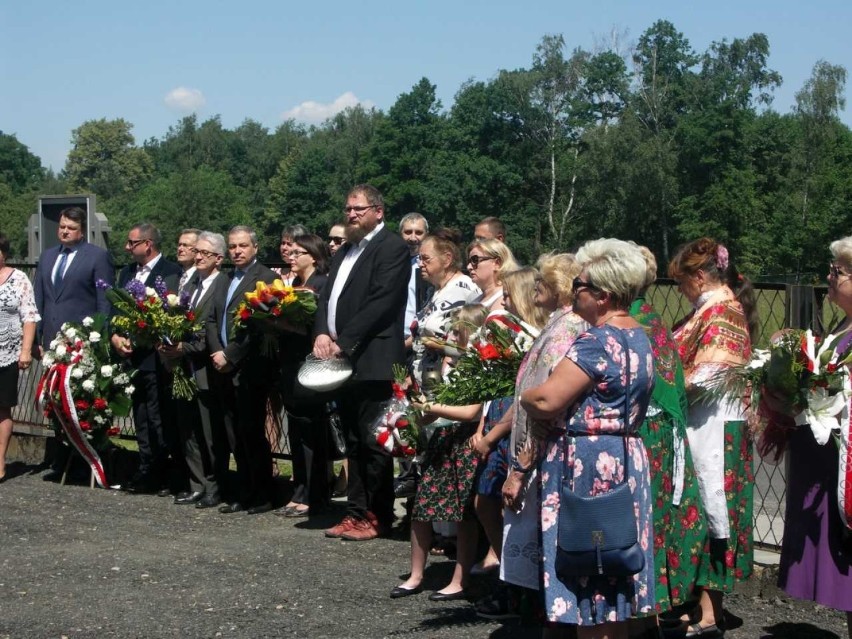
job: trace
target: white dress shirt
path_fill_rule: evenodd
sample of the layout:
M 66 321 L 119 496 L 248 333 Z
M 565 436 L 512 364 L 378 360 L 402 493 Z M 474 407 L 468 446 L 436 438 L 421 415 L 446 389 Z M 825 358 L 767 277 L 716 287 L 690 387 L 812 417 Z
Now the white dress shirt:
M 163 254 L 159 254 L 144 265 L 138 265 L 135 279 L 146 285 L 152 270 L 161 258 Z
M 328 315 L 327 319 L 329 336 L 335 341 L 338 337 L 336 329 L 336 313 L 338 300 L 355 264 L 363 252 L 367 245 L 375 236 L 379 232 L 384 228 L 383 222 L 381 222 L 356 245 L 350 246 L 344 258 L 338 271 L 329 297 L 328 306 Z
M 62 251 L 68 249 L 63 275 L 63 280 L 66 273 L 67 273 L 76 254 L 79 246 L 79 243 L 71 247 L 65 247 L 60 244 L 60 251 L 54 264 L 51 274 L 51 282 L 56 282 L 57 271 L 61 262 Z

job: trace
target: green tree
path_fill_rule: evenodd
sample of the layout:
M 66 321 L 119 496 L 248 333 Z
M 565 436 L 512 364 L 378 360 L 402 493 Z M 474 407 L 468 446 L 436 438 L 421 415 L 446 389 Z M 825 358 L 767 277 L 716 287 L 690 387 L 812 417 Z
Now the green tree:
M 36 187 L 44 178 L 46 174 L 40 159 L 29 151 L 28 147 L 18 141 L 15 135 L 5 134 L 0 130 L 0 183 L 6 184 L 14 192 L 19 193 Z

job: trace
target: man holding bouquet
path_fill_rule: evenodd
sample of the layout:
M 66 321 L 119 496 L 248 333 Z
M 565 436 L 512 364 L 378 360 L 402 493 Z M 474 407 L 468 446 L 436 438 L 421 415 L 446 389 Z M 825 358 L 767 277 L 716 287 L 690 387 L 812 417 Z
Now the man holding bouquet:
M 347 443 L 347 457 L 349 461 L 348 498 L 348 513 L 340 523 L 326 531 L 326 536 L 355 540 L 369 540 L 389 531 L 393 517 L 393 459 L 380 449 L 370 428 L 392 393 L 393 365 L 405 363 L 405 349 L 402 329 L 411 267 L 409 251 L 406 242 L 383 226 L 384 206 L 381 192 L 369 185 L 358 185 L 349 192 L 344 210 L 346 217 L 346 242 L 333 258 L 328 283 L 319 300 L 314 326 L 314 355 L 321 359 L 345 357 L 351 361 L 354 372 L 353 380 L 339 391 L 339 411 Z
M 168 453 L 164 422 L 171 428 L 171 399 L 165 382 L 166 376 L 164 368 L 154 348 L 135 348 L 128 336 L 114 334 L 111 338 L 112 345 L 121 357 L 130 358 L 131 365 L 138 370 L 134 378 L 133 414 L 139 450 L 139 470 L 125 488 L 131 493 L 150 493 L 159 491 L 168 496 L 166 468 Z M 141 223 L 131 227 L 125 247 L 133 262 L 120 271 L 117 286 L 123 287 L 133 278 L 150 288 L 159 276 L 170 291 L 177 291 L 179 279 L 182 272 L 180 266 L 164 258 L 161 252 L 161 235 L 157 227 L 149 223 Z M 169 432 L 168 439 L 174 442 L 173 453 L 177 447 L 177 432 Z

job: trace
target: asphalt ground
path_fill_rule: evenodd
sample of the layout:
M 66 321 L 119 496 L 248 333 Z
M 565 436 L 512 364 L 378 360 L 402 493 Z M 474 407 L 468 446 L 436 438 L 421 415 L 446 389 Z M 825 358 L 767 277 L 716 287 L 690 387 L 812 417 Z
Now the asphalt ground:
M 341 499 L 326 516 L 311 521 L 265 515 L 230 514 L 173 505 L 172 499 L 42 481 L 43 470 L 17 462 L 9 465 L 9 479 L 0 485 L 0 638 L 224 637 L 412 637 L 435 638 L 482 637 L 538 637 L 539 630 L 479 619 L 467 602 L 435 603 L 428 600 L 427 591 L 439 589 L 449 581 L 453 563 L 442 557 L 430 562 L 422 594 L 392 601 L 387 595 L 407 571 L 409 548 L 406 532 L 366 543 L 324 538 L 321 530 L 337 522 L 345 510 Z M 790 600 L 771 585 L 773 569 L 765 569 L 745 587 L 727 599 L 729 638 L 827 639 L 847 636 L 844 615 L 812 604 Z M 474 583 L 474 591 L 487 591 L 487 580 Z

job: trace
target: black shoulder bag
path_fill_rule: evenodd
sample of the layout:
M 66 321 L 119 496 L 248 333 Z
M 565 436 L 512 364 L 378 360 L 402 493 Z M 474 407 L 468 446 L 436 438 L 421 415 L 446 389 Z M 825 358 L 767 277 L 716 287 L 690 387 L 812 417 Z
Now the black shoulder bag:
M 624 481 L 614 489 L 596 496 L 581 496 L 573 491 L 573 477 L 563 476 L 558 527 L 558 545 L 555 563 L 555 571 L 558 578 L 564 581 L 568 578 L 599 575 L 617 577 L 634 575 L 645 567 L 645 555 L 638 542 L 637 519 L 634 509 L 634 502 L 628 481 L 629 473 L 629 454 L 626 434 L 623 438 L 624 446 Z M 625 397 L 625 424 L 629 429 L 630 354 L 623 337 L 619 334 L 620 341 L 627 358 L 627 381 Z

